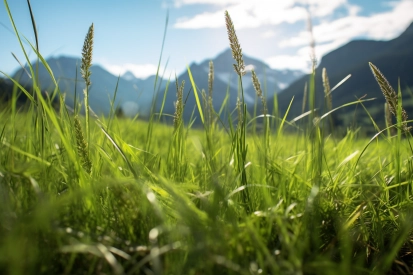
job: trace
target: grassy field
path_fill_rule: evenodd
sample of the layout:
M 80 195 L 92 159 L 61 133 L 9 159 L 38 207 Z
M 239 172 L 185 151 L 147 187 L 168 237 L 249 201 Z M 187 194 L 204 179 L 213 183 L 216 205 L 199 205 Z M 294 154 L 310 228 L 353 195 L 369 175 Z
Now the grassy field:
M 213 63 L 210 72 L 210 87 L 208 93 L 198 93 L 197 119 L 201 119 L 203 128 L 192 128 L 182 117 L 184 83 L 176 82 L 177 100 L 173 126 L 159 123 L 159 114 L 153 114 L 149 121 L 115 117 L 95 117 L 88 107 L 88 91 L 93 43 L 93 25 L 89 28 L 82 54 L 82 73 L 86 84 L 84 105 L 86 112 L 81 115 L 78 107 L 73 110 L 66 108 L 63 97 L 57 88 L 51 97 L 56 96 L 61 102 L 59 111 L 54 109 L 49 98 L 41 96 L 40 84 L 36 82 L 36 68 L 31 68 L 34 96 L 25 90 L 31 102 L 27 112 L 16 111 L 15 96 L 9 106 L 0 110 L 0 273 L 7 274 L 411 274 L 413 270 L 413 217 L 412 213 L 413 171 L 411 138 L 400 99 L 374 65 L 370 66 L 388 102 L 389 110 L 397 119 L 397 123 L 369 138 L 359 137 L 357 129 L 349 129 L 345 136 L 334 135 L 329 120 L 330 107 L 321 118 L 310 112 L 293 123 L 286 121 L 283 114 L 267 114 L 258 78 L 253 81 L 264 117 L 257 119 L 248 114 L 243 99 L 242 82 L 244 70 L 241 50 L 230 16 L 226 13 L 225 18 L 240 85 L 239 102 L 233 121 L 221 122 L 211 107 L 213 79 Z M 308 98 L 310 110 L 316 106 L 314 99 L 313 75 L 310 79 Z M 323 73 L 327 101 L 330 94 L 327 75 Z M 38 58 L 47 66 L 39 52 Z M 193 88 L 197 83 L 185 83 Z

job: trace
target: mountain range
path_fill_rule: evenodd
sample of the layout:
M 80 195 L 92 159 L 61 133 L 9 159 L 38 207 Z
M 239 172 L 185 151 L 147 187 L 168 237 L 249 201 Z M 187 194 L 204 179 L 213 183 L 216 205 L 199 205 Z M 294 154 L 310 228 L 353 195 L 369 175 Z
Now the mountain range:
M 99 65 L 93 65 L 91 68 L 91 86 L 89 92 L 89 102 L 92 109 L 98 114 L 107 115 L 111 108 L 110 102 L 113 100 L 114 92 L 117 91 L 116 98 L 113 106 L 120 106 L 126 115 L 133 116 L 138 112 L 143 113 L 149 113 L 149 108 L 147 102 L 151 102 L 154 86 L 155 77 L 150 77 L 146 79 L 128 78 L 130 73 L 126 73 L 124 77 L 116 76 L 110 73 Z M 53 73 L 61 92 L 65 93 L 66 103 L 69 107 L 73 107 L 74 103 L 75 90 L 79 100 L 83 100 L 83 90 L 85 87 L 84 81 L 81 76 L 80 69 L 80 58 L 62 56 L 57 58 L 52 57 L 46 60 Z M 40 86 L 44 90 L 53 91 L 55 88 L 51 77 L 41 63 L 38 74 Z M 32 81 L 23 69 L 19 69 L 13 76 L 16 79 L 23 85 L 30 86 Z
M 325 99 L 321 75 L 322 69 L 326 68 L 331 88 L 348 75 L 353 75 L 332 93 L 333 108 L 338 107 L 362 97 L 377 99 L 364 103 L 372 117 L 379 125 L 384 126 L 384 114 L 383 107 L 385 99 L 369 67 L 369 61 L 378 67 L 397 92 L 398 82 L 403 92 L 403 105 L 409 115 L 413 113 L 413 96 L 409 89 L 413 86 L 413 51 L 410 47 L 413 43 L 413 23 L 398 37 L 388 41 L 355 40 L 323 56 L 315 72 L 315 88 L 316 106 L 321 116 Z M 91 67 L 92 86 L 90 92 L 90 104 L 94 111 L 100 114 L 108 114 L 111 100 L 118 82 L 116 105 L 127 115 L 132 116 L 137 112 L 143 117 L 148 116 L 153 96 L 155 76 L 144 79 L 137 79 L 130 71 L 119 77 L 113 75 L 97 64 Z M 292 98 L 294 99 L 288 115 L 292 118 L 300 115 L 302 111 L 304 88 L 309 79 L 309 75 L 304 75 L 301 71 L 283 70 L 274 70 L 260 60 L 244 55 L 247 73 L 243 78 L 244 97 L 251 114 L 256 98 L 252 83 L 250 70 L 254 68 L 266 94 L 269 112 L 273 112 L 273 98 L 276 92 L 280 114 L 284 115 Z M 222 103 L 226 100 L 227 111 L 223 116 L 235 110 L 238 93 L 238 77 L 235 73 L 232 65 L 234 61 L 229 48 L 213 59 L 214 69 L 213 104 L 216 111 L 220 110 Z M 80 58 L 68 57 L 48 58 L 48 63 L 59 83 L 59 90 L 66 93 L 66 104 L 73 106 L 75 86 L 78 94 L 82 99 L 84 86 L 79 70 Z M 334 112 L 336 124 L 348 125 L 355 117 L 358 125 L 372 125 L 369 117 L 361 107 L 352 105 Z M 175 76 L 171 81 L 166 95 L 163 94 L 168 80 L 160 80 L 158 99 L 156 103 L 157 111 L 163 106 L 163 113 L 174 114 L 174 103 L 176 99 Z M 185 101 L 184 117 L 188 120 L 192 115 L 199 117 L 194 94 L 187 70 L 177 77 L 178 82 L 185 81 L 184 95 Z M 202 89 L 208 91 L 209 59 L 199 63 L 194 63 L 189 66 L 200 98 Z M 43 67 L 39 65 L 39 79 L 43 90 L 49 90 L 54 88 L 49 76 Z M 20 69 L 14 75 L 22 84 L 29 87 L 32 80 Z M 166 100 L 162 106 L 164 95 Z M 305 110 L 309 110 L 307 102 Z
M 138 79 L 130 71 L 118 77 L 110 73 L 98 65 L 92 65 L 91 70 L 91 86 L 89 94 L 90 107 L 98 114 L 108 115 L 110 108 L 110 102 L 113 98 L 117 85 L 117 92 L 115 106 L 119 106 L 124 114 L 128 116 L 133 116 L 137 113 L 144 117 L 148 116 L 154 93 L 155 76 L 151 76 L 145 79 Z M 46 60 L 53 73 L 61 92 L 66 94 L 66 104 L 73 108 L 75 89 L 79 99 L 83 100 L 83 91 L 85 85 L 80 73 L 80 58 L 62 56 L 57 58 L 53 57 Z M 238 83 L 232 65 L 232 55 L 229 48 L 212 60 L 215 68 L 214 95 L 214 109 L 219 109 L 225 97 L 227 88 L 230 94 L 228 102 L 229 108 L 235 108 Z M 274 92 L 278 92 L 304 74 L 300 71 L 287 70 L 281 71 L 271 69 L 268 65 L 256 59 L 244 56 L 248 68 L 256 68 L 257 75 L 262 77 L 266 76 L 267 81 L 268 97 L 272 96 Z M 198 87 L 208 89 L 208 83 L 209 61 L 205 61 L 199 64 L 193 63 L 190 67 L 194 80 Z M 55 88 L 52 80 L 44 66 L 40 63 L 38 75 L 42 89 L 51 92 Z M 173 88 L 168 90 L 165 102 L 163 112 L 169 114 L 174 114 L 174 103 L 176 99 L 176 92 Z M 32 81 L 22 67 L 12 76 L 23 85 L 30 86 Z M 251 81 L 244 81 L 245 97 L 247 101 L 252 104 L 255 99 L 255 93 Z M 157 91 L 160 91 L 157 104 L 158 110 L 164 97 L 163 93 L 168 80 L 162 80 L 158 78 Z M 185 117 L 189 117 L 195 104 L 195 99 L 192 92 L 186 102 L 186 108 Z M 186 80 L 185 92 L 189 92 L 191 85 L 186 71 L 177 77 L 178 81 Z M 171 79 L 172 84 L 176 81 Z
M 247 73 L 243 78 L 243 86 L 245 102 L 250 106 L 254 105 L 256 98 L 256 93 L 253 87 L 251 76 L 251 69 L 254 69 L 258 77 L 264 81 L 262 88 L 268 99 L 272 98 L 274 94 L 281 91 L 303 75 L 303 72 L 296 70 L 276 70 L 272 69 L 265 63 L 257 59 L 244 55 L 243 57 Z M 219 111 L 225 101 L 225 107 L 230 113 L 236 108 L 238 93 L 238 76 L 235 72 L 233 67 L 234 61 L 231 50 L 227 49 L 212 60 L 214 65 L 213 100 L 213 104 L 215 111 Z M 177 79 L 180 85 L 185 80 L 184 96 L 185 100 L 184 118 L 189 119 L 193 114 L 198 117 L 198 112 L 196 108 L 196 100 L 192 88 L 188 72 L 184 72 Z M 198 96 L 202 99 L 201 92 L 203 88 L 208 93 L 208 84 L 209 62 L 210 61 L 206 60 L 198 64 L 195 63 L 190 66 L 190 70 L 197 88 Z M 164 108 L 164 112 L 170 114 L 174 114 L 174 103 L 176 100 L 176 89 L 167 93 Z M 158 103 L 159 107 L 163 98 L 159 96 Z M 222 117 L 226 116 L 227 112 L 225 112 Z
M 384 107 L 385 99 L 371 71 L 368 62 L 372 63 L 379 68 L 396 92 L 400 79 L 400 85 L 403 92 L 403 105 L 408 114 L 413 114 L 413 99 L 408 89 L 413 87 L 413 52 L 412 48 L 413 42 L 413 22 L 400 36 L 394 39 L 387 41 L 355 40 L 323 56 L 320 63 L 315 72 L 315 92 L 317 105 L 319 109 L 323 108 L 324 98 L 324 90 L 322 82 L 322 69 L 326 68 L 331 88 L 337 84 L 348 75 L 352 76 L 332 93 L 333 109 L 362 97 L 371 98 L 376 98 L 376 100 L 364 103 L 370 114 L 377 123 L 384 127 Z M 284 114 L 293 96 L 295 96 L 289 114 L 290 119 L 302 114 L 302 106 L 305 84 L 309 82 L 309 75 L 304 75 L 277 95 L 280 113 Z M 354 116 L 355 106 L 342 108 L 336 115 L 337 123 L 347 125 Z M 358 125 L 372 125 L 368 116 L 359 105 L 360 110 L 356 114 Z M 273 101 L 269 99 L 269 108 L 272 112 Z

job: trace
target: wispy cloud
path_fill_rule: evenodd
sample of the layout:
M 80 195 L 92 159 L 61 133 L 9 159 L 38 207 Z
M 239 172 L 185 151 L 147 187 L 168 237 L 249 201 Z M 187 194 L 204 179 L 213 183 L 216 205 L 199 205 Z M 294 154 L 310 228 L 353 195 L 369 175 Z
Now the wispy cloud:
M 372 39 L 392 39 L 407 27 L 413 19 L 413 1 L 409 0 L 404 0 L 393 6 L 393 9 L 389 11 L 375 14 L 368 17 L 355 14 L 340 18 L 328 21 L 325 21 L 313 27 L 314 37 L 318 43 L 322 43 L 331 42 L 339 39 L 349 41 L 354 38 L 363 36 L 364 37 Z M 300 46 L 308 44 L 309 38 L 308 32 L 304 31 L 295 36 L 280 42 L 280 47 L 291 47 Z
M 347 0 L 285 0 L 281 1 L 267 0 L 198 0 L 175 0 L 175 6 L 202 4 L 208 4 L 216 7 L 218 9 L 213 12 L 207 12 L 195 15 L 189 18 L 180 18 L 174 25 L 175 28 L 191 29 L 210 28 L 215 28 L 224 27 L 223 14 L 225 10 L 229 11 L 234 22 L 238 29 L 249 28 L 255 28 L 267 25 L 278 25 L 282 23 L 293 23 L 307 19 L 307 7 L 315 17 L 323 17 L 329 15 L 337 9 L 341 7 L 351 8 L 352 6 L 346 3 Z
M 175 6 L 179 7 L 184 5 L 199 4 L 208 4 L 220 6 L 225 6 L 238 3 L 246 2 L 248 1 L 238 0 L 175 0 L 174 2 Z
M 413 1 L 409 0 L 401 0 L 403 1 L 393 3 L 389 11 L 378 13 L 368 16 L 362 16 L 358 15 L 359 8 L 353 8 L 353 10 L 348 16 L 330 20 L 326 20 L 319 24 L 313 27 L 313 32 L 316 43 L 316 54 L 318 58 L 356 38 L 362 37 L 369 39 L 385 40 L 394 38 L 402 32 L 413 20 Z M 282 41 L 278 44 L 281 48 L 298 47 L 296 55 L 288 57 L 284 55 L 270 57 L 267 61 L 274 66 L 280 67 L 278 60 L 293 60 L 296 67 L 307 68 L 308 57 L 310 50 L 308 46 L 310 38 L 308 31 L 301 31 L 296 35 Z M 299 59 L 303 59 L 302 60 L 299 66 Z

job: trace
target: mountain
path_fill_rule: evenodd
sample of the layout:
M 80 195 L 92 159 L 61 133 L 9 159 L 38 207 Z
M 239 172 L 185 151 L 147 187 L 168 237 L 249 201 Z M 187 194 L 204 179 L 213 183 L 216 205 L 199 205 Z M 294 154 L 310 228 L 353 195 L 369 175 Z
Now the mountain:
M 118 86 L 115 106 L 120 106 L 124 114 L 132 116 L 138 112 L 144 116 L 148 116 L 152 100 L 156 76 L 151 76 L 146 79 L 138 79 L 130 71 L 126 72 L 119 78 L 113 75 L 98 65 L 92 65 L 91 70 L 91 86 L 89 94 L 90 107 L 98 114 L 108 115 L 110 108 L 110 102 L 113 97 L 117 82 Z M 238 79 L 232 67 L 233 61 L 231 50 L 228 49 L 213 59 L 215 75 L 213 101 L 215 110 L 219 110 L 226 96 L 227 88 L 229 92 L 228 109 L 230 112 L 235 108 L 238 88 Z M 61 92 L 66 94 L 66 104 L 73 108 L 75 89 L 80 100 L 83 100 L 83 90 L 85 86 L 80 74 L 80 59 L 62 56 L 57 58 L 53 57 L 46 60 L 53 73 Z M 304 73 L 297 71 L 289 70 L 281 71 L 273 70 L 266 63 L 244 55 L 245 63 L 249 69 L 254 68 L 264 87 L 265 78 L 268 98 L 287 86 Z M 198 88 L 208 90 L 208 83 L 209 61 L 205 61 L 198 64 L 194 63 L 190 67 L 195 82 Z M 250 70 L 243 78 L 244 93 L 246 101 L 250 104 L 254 104 L 256 95 L 252 85 Z M 43 90 L 53 91 L 54 87 L 52 80 L 44 66 L 40 63 L 39 70 L 39 82 Z M 166 96 L 163 112 L 167 114 L 173 114 L 176 97 L 175 85 L 170 85 L 169 91 Z M 191 92 L 186 102 L 184 117 L 189 119 L 196 105 L 193 92 Z M 22 84 L 30 87 L 32 81 L 23 70 L 19 69 L 13 76 Z M 192 88 L 186 71 L 178 77 L 179 81 L 185 80 L 185 95 Z M 161 81 L 157 105 L 159 110 L 163 99 L 163 92 L 166 86 L 166 81 Z
M 143 116 L 149 116 L 156 76 L 151 76 L 145 79 L 137 79 L 132 72 L 126 72 L 120 77 L 115 76 L 98 65 L 92 65 L 91 70 L 91 86 L 89 94 L 89 102 L 92 109 L 98 114 L 108 115 L 110 108 L 110 102 L 113 98 L 114 92 L 118 84 L 115 106 L 120 106 L 124 114 L 132 117 L 138 112 Z M 231 51 L 229 48 L 213 59 L 215 80 L 214 85 L 213 102 L 215 110 L 219 111 L 228 91 L 229 95 L 227 108 L 231 112 L 236 106 L 238 87 L 238 79 L 233 69 L 233 60 Z M 83 91 L 85 85 L 80 73 L 80 59 L 62 56 L 57 58 L 53 57 L 46 60 L 53 73 L 61 92 L 66 94 L 66 104 L 73 108 L 75 90 L 80 100 L 83 100 Z M 271 69 L 268 65 L 254 58 L 244 56 L 244 62 L 249 70 L 254 68 L 262 84 L 262 89 L 267 91 L 268 98 L 286 87 L 304 73 L 299 71 L 289 70 L 280 71 Z M 195 82 L 198 88 L 208 90 L 208 83 L 209 61 L 205 61 L 198 64 L 194 63 L 190 67 Z M 256 96 L 252 84 L 250 70 L 243 78 L 244 95 L 247 103 L 254 104 Z M 39 82 L 43 90 L 53 91 L 54 87 L 52 80 L 44 66 L 40 63 L 39 70 Z M 169 91 L 166 96 L 163 113 L 174 114 L 174 103 L 176 99 L 175 85 L 170 85 Z M 186 120 L 190 118 L 196 104 L 193 92 L 188 95 L 184 116 Z M 32 81 L 22 68 L 12 76 L 23 85 L 30 86 Z M 185 80 L 185 95 L 192 88 L 186 71 L 178 77 L 179 81 Z M 167 82 L 163 80 L 160 85 L 157 105 L 159 110 L 164 97 L 163 93 Z
M 13 90 L 13 86 L 9 81 L 5 81 L 7 80 L 0 77 L 0 97 L 1 101 L 5 101 L 5 102 L 9 101 L 12 97 Z
M 7 79 L 0 77 L 0 102 L 2 106 L 4 104 L 2 103 L 7 103 L 11 101 L 13 96 L 13 86 L 12 82 L 7 80 Z M 17 98 L 17 104 L 20 105 L 20 106 L 29 101 L 29 100 L 22 92 L 22 95 Z M 17 94 L 21 93 L 17 90 Z
M 333 107 L 334 108 L 353 101 L 366 95 L 366 98 L 378 98 L 374 101 L 365 103 L 374 119 L 383 125 L 384 121 L 383 105 L 385 100 L 377 83 L 371 72 L 368 62 L 371 62 L 377 66 L 393 87 L 397 92 L 398 82 L 399 78 L 402 90 L 413 86 L 413 52 L 411 48 L 413 41 L 413 22 L 400 36 L 392 40 L 386 41 L 356 40 L 349 43 L 323 56 L 320 64 L 316 70 L 316 79 L 315 79 L 317 107 L 321 107 L 324 100 L 324 94 L 321 74 L 323 68 L 326 68 L 331 88 L 348 75 L 353 75 L 348 80 L 332 93 Z M 294 117 L 300 115 L 302 110 L 302 103 L 305 83 L 309 81 L 309 77 L 307 74 L 296 81 L 278 95 L 278 100 L 281 114 L 284 114 L 291 99 L 294 95 L 294 101 L 289 113 L 290 117 Z M 349 115 L 354 113 L 355 107 L 347 107 L 336 113 L 341 123 L 349 120 Z M 403 102 L 408 114 L 413 112 L 413 104 L 410 96 L 405 91 L 404 96 L 407 99 Z M 364 121 L 371 126 L 369 119 L 365 113 L 359 112 L 360 117 L 359 121 Z M 269 100 L 269 106 L 270 112 L 273 107 L 272 100 Z
M 8 79 L 0 77 L 0 103 L 1 107 L 7 106 L 11 106 L 10 104 L 12 100 L 13 96 L 14 88 L 14 84 Z M 17 96 L 16 101 L 16 107 L 21 110 L 22 109 L 26 109 L 30 106 L 28 105 L 30 101 L 26 94 L 22 92 L 18 87 L 15 91 Z M 57 110 L 59 109 L 60 101 L 55 97 L 52 102 L 52 106 Z M 36 99 L 37 96 L 31 93 L 31 88 L 27 86 L 28 87 L 22 87 L 28 92 Z M 42 96 L 45 98 L 48 97 L 46 93 L 42 92 Z
M 118 85 L 115 106 L 120 106 L 124 114 L 130 116 L 134 116 L 137 112 L 146 117 L 149 113 L 153 92 L 154 78 L 150 77 L 146 79 L 137 79 L 130 73 L 120 77 L 115 76 L 107 71 L 99 65 L 93 65 L 91 68 L 91 86 L 89 94 L 89 102 L 92 109 L 98 114 L 108 115 L 110 108 L 110 102 L 113 98 L 117 83 Z M 74 104 L 74 98 L 75 88 L 80 100 L 83 100 L 83 91 L 85 85 L 80 73 L 80 58 L 62 56 L 57 58 L 52 57 L 46 60 L 53 73 L 61 92 L 66 94 L 66 104 L 72 108 Z M 52 80 L 44 66 L 40 63 L 39 70 L 39 82 L 43 90 L 53 91 L 54 87 Z M 30 86 L 32 81 L 24 71 L 20 69 L 12 76 L 24 85 Z M 76 74 L 76 67 L 77 69 L 77 77 Z
M 300 71 L 294 70 L 283 70 L 281 71 L 272 69 L 265 63 L 257 59 L 244 55 L 244 62 L 248 73 L 243 78 L 243 82 L 244 96 L 246 103 L 250 106 L 254 105 L 256 98 L 256 94 L 252 84 L 251 75 L 251 69 L 254 69 L 257 75 L 260 80 L 263 91 L 266 89 L 267 97 L 270 98 L 276 93 L 287 87 L 295 80 L 304 74 Z M 238 95 L 238 77 L 235 72 L 233 67 L 234 61 L 231 50 L 227 49 L 212 60 L 214 65 L 213 103 L 215 111 L 219 111 L 226 97 L 228 91 L 229 97 L 227 103 L 227 109 L 230 113 L 235 109 Z M 199 97 L 202 98 L 201 93 L 202 89 L 208 92 L 209 59 L 198 64 L 196 63 L 191 64 L 190 70 L 197 88 Z M 183 80 L 185 81 L 184 98 L 188 95 L 185 106 L 184 114 L 184 118 L 188 120 L 196 107 L 196 101 L 187 70 L 178 77 L 179 85 Z M 175 85 L 171 85 L 167 94 L 163 112 L 169 114 L 174 114 L 174 103 L 176 100 L 176 90 Z M 158 108 L 162 104 L 163 96 L 158 97 Z M 197 109 L 193 114 L 199 117 Z
M 124 79 L 130 81 L 135 81 L 137 79 L 132 72 L 128 71 L 126 72 L 122 75 L 123 80 Z
M 268 65 L 261 61 L 250 57 L 246 55 L 243 55 L 244 62 L 248 73 L 243 79 L 243 88 L 248 92 L 252 91 L 253 89 L 250 71 L 254 69 L 258 77 L 263 82 L 265 79 L 267 87 L 268 95 L 269 97 L 289 86 L 294 80 L 303 75 L 302 71 L 294 70 L 277 70 L 271 69 Z M 217 78 L 226 83 L 230 80 L 230 87 L 237 90 L 238 84 L 238 79 L 235 74 L 233 66 L 235 62 L 233 58 L 231 49 L 227 49 L 216 57 L 213 61 L 214 62 L 215 80 Z M 209 61 L 203 61 L 200 65 L 204 72 L 208 73 L 209 69 Z M 255 99 L 255 91 L 253 91 L 253 96 Z M 232 74 L 233 78 L 229 78 Z

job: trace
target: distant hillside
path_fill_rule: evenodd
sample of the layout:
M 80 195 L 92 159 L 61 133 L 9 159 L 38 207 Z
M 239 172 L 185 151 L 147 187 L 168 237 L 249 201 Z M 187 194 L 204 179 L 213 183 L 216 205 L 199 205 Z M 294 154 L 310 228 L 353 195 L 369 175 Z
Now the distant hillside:
M 0 107 L 3 107 L 5 103 L 6 105 L 10 103 L 12 99 L 13 95 L 14 86 L 12 82 L 10 80 L 3 78 L 0 77 Z M 25 93 L 23 93 L 18 87 L 16 90 L 17 101 L 16 99 L 16 105 L 19 109 L 20 108 L 24 106 L 28 107 L 29 100 Z M 53 106 L 57 109 L 59 108 L 59 104 L 60 102 L 56 99 L 54 99 L 53 104 Z M 24 87 L 26 91 L 32 95 L 33 95 L 33 92 L 30 86 L 25 86 L 27 87 Z M 45 96 L 45 94 L 42 95 Z M 36 97 L 35 94 L 34 97 Z
M 252 83 L 250 69 L 253 67 L 262 83 L 262 89 L 266 89 L 268 99 L 289 85 L 295 80 L 302 76 L 303 72 L 295 70 L 276 70 L 272 69 L 265 63 L 257 59 L 244 55 L 244 63 L 249 70 L 243 78 L 243 84 L 245 100 L 250 106 L 254 105 L 256 96 Z M 219 111 L 228 91 L 229 95 L 227 106 L 229 112 L 235 110 L 238 93 L 238 78 L 233 68 L 234 60 L 230 49 L 227 49 L 212 60 L 214 64 L 213 104 L 216 111 Z M 202 89 L 208 92 L 208 84 L 209 60 L 205 60 L 199 64 L 193 63 L 190 67 L 191 72 L 198 90 L 199 96 Z M 176 100 L 176 94 L 175 81 L 173 78 L 173 82 L 167 95 L 164 112 L 170 114 L 174 114 L 174 103 Z M 192 89 L 187 99 L 184 113 L 184 117 L 187 119 L 191 116 L 196 105 L 196 101 Z M 187 71 L 178 76 L 179 84 L 183 79 L 185 83 L 184 95 L 185 97 L 192 88 Z M 161 104 L 162 98 L 161 96 L 158 101 L 158 107 Z M 199 117 L 197 109 L 194 114 Z
M 151 76 L 146 79 L 137 79 L 131 72 L 127 72 L 119 78 L 117 94 L 115 105 L 121 107 L 124 114 L 132 116 L 138 112 L 143 116 L 148 116 L 153 96 L 155 76 Z M 66 104 L 73 107 L 75 89 L 81 101 L 83 98 L 83 90 L 85 86 L 80 74 L 80 58 L 62 56 L 57 58 L 52 57 L 46 60 L 58 83 L 60 91 L 66 94 Z M 228 110 L 235 108 L 238 85 L 232 65 L 234 62 L 229 48 L 214 59 L 215 74 L 214 91 L 214 105 L 217 110 L 221 107 L 228 87 L 230 96 L 228 102 Z M 110 101 L 113 97 L 119 77 L 113 75 L 98 65 L 94 65 L 90 68 L 92 72 L 91 79 L 92 85 L 90 91 L 90 105 L 96 113 L 107 115 L 110 110 Z M 266 64 L 256 59 L 245 56 L 245 62 L 248 68 L 254 68 L 261 79 L 266 79 L 266 85 L 269 97 L 280 91 L 304 73 L 290 70 L 281 71 L 273 70 Z M 208 81 L 209 61 L 205 61 L 199 64 L 192 64 L 191 69 L 195 82 L 200 89 L 208 89 Z M 176 92 L 173 78 L 166 99 L 164 113 L 174 114 L 174 103 L 176 99 Z M 54 89 L 53 83 L 46 69 L 40 64 L 39 69 L 39 79 L 42 89 L 50 91 Z M 244 78 L 245 99 L 251 104 L 256 100 L 249 73 Z M 192 113 L 196 101 L 192 91 L 186 103 L 184 116 L 188 119 Z M 22 68 L 12 76 L 24 85 L 31 85 L 31 80 Z M 159 108 L 163 99 L 163 92 L 166 86 L 166 82 L 164 79 L 160 85 L 160 92 L 157 103 Z M 186 80 L 186 94 L 191 87 L 187 72 L 178 77 L 179 81 Z
M 377 66 L 395 89 L 397 89 L 399 78 L 402 89 L 409 87 L 413 87 L 413 51 L 411 46 L 413 43 L 413 22 L 398 38 L 388 41 L 375 41 L 361 40 L 353 41 L 329 53 L 323 57 L 320 64 L 316 70 L 316 96 L 317 106 L 321 107 L 324 101 L 324 94 L 321 76 L 322 68 L 326 68 L 330 82 L 331 88 L 338 83 L 349 74 L 353 75 L 343 85 L 333 92 L 333 107 L 337 107 L 349 102 L 351 102 L 365 95 L 369 98 L 377 97 L 377 100 L 366 104 L 369 108 L 374 119 L 383 124 L 383 105 L 385 101 L 380 89 L 371 72 L 368 63 L 371 62 Z M 291 118 L 301 114 L 304 87 L 306 82 L 309 80 L 309 76 L 303 76 L 292 84 L 278 95 L 279 104 L 281 113 L 284 114 L 291 99 L 294 95 L 294 102 L 289 113 Z M 349 115 L 354 113 L 355 107 L 348 107 L 336 113 L 342 124 L 349 120 Z M 403 103 L 411 117 L 413 117 L 412 99 L 409 94 L 405 92 L 403 96 L 407 99 Z M 358 111 L 358 121 L 371 125 L 363 111 Z M 269 103 L 270 112 L 273 108 L 272 99 Z
M 5 101 L 11 100 L 12 96 L 13 87 L 10 82 L 6 81 L 6 79 L 0 78 L 0 100 Z
M 117 91 L 117 95 L 115 105 L 121 106 L 125 114 L 132 116 L 139 112 L 144 116 L 148 114 L 153 92 L 154 78 L 149 78 L 144 80 L 138 79 L 126 79 L 120 76 Z M 80 100 L 83 100 L 83 89 L 86 87 L 80 73 L 80 58 L 62 56 L 57 58 L 48 58 L 47 62 L 51 69 L 62 93 L 66 93 L 66 103 L 73 108 L 75 87 Z M 92 73 L 91 78 L 92 83 L 89 95 L 90 97 L 90 105 L 96 113 L 107 115 L 110 110 L 110 101 L 112 100 L 116 87 L 119 78 L 110 73 L 98 65 L 93 65 L 91 68 Z M 54 86 L 51 78 L 44 67 L 40 64 L 39 69 L 39 79 L 42 89 L 49 90 L 53 90 Z M 14 78 L 19 80 L 23 85 L 31 85 L 31 80 L 21 68 L 14 74 Z M 77 68 L 77 85 L 75 85 L 76 79 L 76 66 Z

